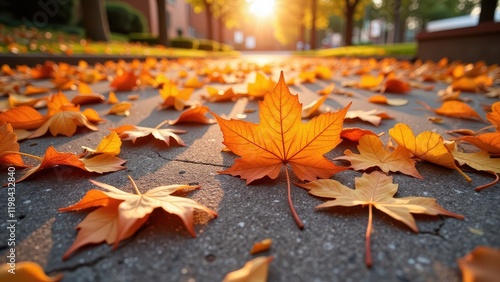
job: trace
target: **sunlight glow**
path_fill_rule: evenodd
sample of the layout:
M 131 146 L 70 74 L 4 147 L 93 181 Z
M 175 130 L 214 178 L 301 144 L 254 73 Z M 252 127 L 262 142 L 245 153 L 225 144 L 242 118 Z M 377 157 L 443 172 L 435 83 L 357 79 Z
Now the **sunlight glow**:
M 258 17 L 266 17 L 270 16 L 273 12 L 275 4 L 275 0 L 254 0 L 250 2 L 249 11 L 254 15 Z

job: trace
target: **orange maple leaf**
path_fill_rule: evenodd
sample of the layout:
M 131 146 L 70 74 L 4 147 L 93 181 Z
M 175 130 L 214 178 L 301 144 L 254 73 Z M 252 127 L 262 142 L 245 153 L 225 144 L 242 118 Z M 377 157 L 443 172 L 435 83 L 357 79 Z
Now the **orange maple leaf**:
M 8 265 L 10 264 L 4 263 L 0 268 L 0 281 L 19 282 L 28 282 L 26 281 L 35 282 L 57 282 L 63 279 L 63 275 L 59 274 L 55 276 L 47 276 L 44 271 L 42 267 L 38 264 L 34 262 L 28 261 L 23 261 L 17 262 L 16 260 L 15 274 L 8 272 L 13 269 Z
M 215 123 L 215 120 L 206 117 L 205 114 L 211 110 L 206 106 L 200 105 L 197 106 L 193 106 L 189 108 L 182 112 L 176 120 L 169 121 L 169 125 L 171 125 L 183 123 L 190 123 L 211 124 Z
M 360 205 L 369 206 L 369 218 L 366 233 L 365 252 L 365 261 L 367 266 L 371 266 L 372 262 L 370 247 L 370 242 L 372 226 L 372 208 L 374 207 L 394 218 L 404 223 L 414 231 L 418 232 L 417 226 L 411 213 L 434 215 L 440 214 L 461 219 L 465 218 L 458 214 L 452 213 L 436 203 L 436 199 L 421 197 L 393 198 L 398 189 L 398 185 L 392 182 L 392 177 L 377 171 L 368 174 L 364 173 L 362 177 L 355 178 L 355 191 L 337 181 L 330 179 L 322 179 L 298 185 L 308 190 L 310 194 L 324 198 L 335 198 L 315 207 L 318 209 L 339 206 L 350 207 Z
M 336 160 L 346 160 L 351 163 L 351 167 L 355 170 L 365 170 L 375 166 L 380 168 L 383 172 L 387 174 L 391 171 L 395 172 L 399 172 L 418 178 L 423 178 L 418 172 L 415 167 L 415 160 L 411 159 L 411 155 L 404 147 L 398 146 L 394 151 L 390 152 L 384 149 L 381 141 L 376 135 L 364 135 L 359 140 L 359 144 L 357 147 L 359 154 L 352 153 L 352 151 L 348 149 L 344 152 L 345 156 L 337 157 Z
M 283 167 L 288 175 L 288 163 L 299 179 L 311 181 L 320 178 L 330 178 L 333 174 L 346 169 L 338 166 L 323 156 L 338 145 L 341 141 L 340 136 L 344 117 L 350 105 L 336 113 L 324 113 L 304 124 L 301 120 L 301 106 L 296 95 L 292 95 L 286 85 L 282 72 L 276 87 L 259 104 L 261 125 L 239 120 L 226 120 L 213 113 L 216 118 L 224 137 L 223 143 L 233 152 L 242 157 L 237 159 L 232 167 L 219 173 L 240 176 L 248 184 L 256 180 L 267 176 L 272 179 L 276 179 Z M 289 199 L 290 207 L 299 228 L 303 227 L 297 217 Z M 290 185 L 287 186 L 290 192 Z
M 181 190 L 192 190 L 200 188 L 200 186 L 176 185 L 160 186 L 147 191 L 146 193 L 141 193 L 130 175 L 129 178 L 137 194 L 128 193 L 110 185 L 90 180 L 93 184 L 106 190 L 102 191 L 94 189 L 90 190 L 82 199 L 80 202 L 69 207 L 60 209 L 59 211 L 71 211 L 94 207 L 101 207 L 88 215 L 76 228 L 80 230 L 75 241 L 69 249 L 64 253 L 63 259 L 67 259 L 75 250 L 87 244 L 94 243 L 99 243 L 104 241 L 117 247 L 121 240 L 128 238 L 136 232 L 146 221 L 153 210 L 157 208 L 161 208 L 167 212 L 179 216 L 188 230 L 191 236 L 195 237 L 193 214 L 194 209 L 198 209 L 203 211 L 216 218 L 217 213 L 206 207 L 191 199 L 172 195 L 174 193 Z
M 24 129 L 29 130 L 34 129 L 39 127 L 45 123 L 47 119 L 35 109 L 31 107 L 27 106 L 19 106 L 21 107 L 14 108 L 4 112 L 0 113 L 0 123 L 10 123 L 14 129 Z
M 472 144 L 482 150 L 486 151 L 491 154 L 496 154 L 496 155 L 500 154 L 500 131 L 495 131 L 497 132 L 492 132 L 480 134 L 475 136 L 465 136 L 454 139 L 459 140 L 467 142 Z
M 472 107 L 465 103 L 460 101 L 454 100 L 450 100 L 444 102 L 439 108 L 435 109 L 431 108 L 430 106 L 425 103 L 421 101 L 416 101 L 420 104 L 423 105 L 426 109 L 435 113 L 439 115 L 458 118 L 470 119 L 483 121 L 483 119 Z
M 160 96 L 165 100 L 160 104 L 159 108 L 162 109 L 173 107 L 178 111 L 182 110 L 187 106 L 189 106 L 189 99 L 195 88 L 187 88 L 179 89 L 174 81 L 168 80 L 163 85 L 159 92 Z
M 495 126 L 497 131 L 500 131 L 500 102 L 495 102 L 491 107 L 492 112 L 486 114 L 486 117 L 489 122 L 493 125 Z
M 115 77 L 110 85 L 111 87 L 115 89 L 115 91 L 129 91 L 133 89 L 133 88 L 137 86 L 137 79 L 138 79 L 133 70 L 129 71 L 126 71 L 119 74 Z
M 13 127 L 9 124 L 3 124 L 0 128 L 0 165 L 7 166 L 26 167 L 21 157 L 18 153 L 20 147 L 17 141 L 17 135 L 13 131 Z
M 456 165 L 454 157 L 449 150 L 444 144 L 444 140 L 441 135 L 430 131 L 425 131 L 416 136 L 408 125 L 399 123 L 389 130 L 389 134 L 395 141 L 399 145 L 405 148 L 416 157 L 438 165 L 457 170 L 467 181 L 471 182 L 471 179 Z
M 256 74 L 255 81 L 252 83 L 248 83 L 247 88 L 248 95 L 255 98 L 259 98 L 264 96 L 264 95 L 270 91 L 272 91 L 275 84 L 272 80 L 271 78 L 267 78 L 266 75 L 263 74 L 259 72 L 257 73 Z

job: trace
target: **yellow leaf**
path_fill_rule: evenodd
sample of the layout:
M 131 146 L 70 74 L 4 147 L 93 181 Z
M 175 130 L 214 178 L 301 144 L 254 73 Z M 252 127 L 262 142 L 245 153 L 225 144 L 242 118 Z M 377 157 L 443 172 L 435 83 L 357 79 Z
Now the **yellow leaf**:
M 16 262 L 14 268 L 10 268 L 9 263 L 3 263 L 0 269 L 0 281 L 19 282 L 55 282 L 60 281 L 63 277 L 62 273 L 52 277 L 47 276 L 44 271 L 42 267 L 38 264 L 34 262 L 28 261 L 24 261 L 22 262 Z
M 251 260 L 246 263 L 243 268 L 240 269 L 227 274 L 224 278 L 222 282 L 266 282 L 267 280 L 269 264 L 273 259 L 273 257 L 258 257 Z

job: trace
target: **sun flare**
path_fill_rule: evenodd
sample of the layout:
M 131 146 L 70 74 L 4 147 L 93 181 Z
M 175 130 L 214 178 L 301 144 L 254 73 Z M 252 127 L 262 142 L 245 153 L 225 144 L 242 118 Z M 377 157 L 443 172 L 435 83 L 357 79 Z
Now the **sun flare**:
M 252 0 L 250 3 L 249 10 L 252 14 L 258 17 L 265 17 L 270 16 L 273 12 L 275 4 L 275 0 Z

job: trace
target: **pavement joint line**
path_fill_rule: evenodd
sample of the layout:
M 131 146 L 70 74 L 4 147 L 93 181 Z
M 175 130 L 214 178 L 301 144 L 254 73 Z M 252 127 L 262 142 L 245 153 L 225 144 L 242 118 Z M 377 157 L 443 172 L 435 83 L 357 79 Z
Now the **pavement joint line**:
M 185 163 L 194 164 L 204 165 L 217 167 L 228 168 L 229 166 L 215 164 L 211 163 L 201 162 L 191 161 L 183 159 L 173 159 L 166 157 L 162 156 L 160 152 L 156 152 L 158 156 L 159 157 L 165 160 L 170 161 L 181 162 Z
M 101 261 L 107 258 L 109 258 L 109 253 L 106 253 L 99 256 L 87 262 L 81 263 L 79 262 L 73 265 L 71 265 L 59 268 L 51 269 L 47 269 L 47 272 L 61 273 L 62 272 L 72 272 L 77 270 L 81 268 L 82 267 L 92 267 L 96 265 Z

